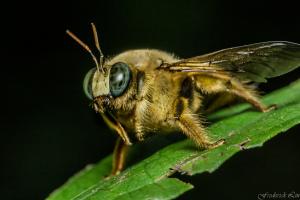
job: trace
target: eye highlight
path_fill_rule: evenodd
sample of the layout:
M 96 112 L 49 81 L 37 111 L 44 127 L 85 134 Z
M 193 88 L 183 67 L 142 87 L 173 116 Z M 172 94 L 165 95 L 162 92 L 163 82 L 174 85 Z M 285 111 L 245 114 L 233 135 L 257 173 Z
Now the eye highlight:
M 83 83 L 83 89 L 86 96 L 91 100 L 93 99 L 93 95 L 92 86 L 93 79 L 96 69 L 97 68 L 93 68 L 88 71 L 88 72 L 85 76 Z
M 131 79 L 131 71 L 129 67 L 126 63 L 120 62 L 118 62 L 113 65 L 110 70 L 109 81 L 110 88 L 110 92 L 112 96 L 117 97 L 123 94 L 126 89 L 127 89 Z

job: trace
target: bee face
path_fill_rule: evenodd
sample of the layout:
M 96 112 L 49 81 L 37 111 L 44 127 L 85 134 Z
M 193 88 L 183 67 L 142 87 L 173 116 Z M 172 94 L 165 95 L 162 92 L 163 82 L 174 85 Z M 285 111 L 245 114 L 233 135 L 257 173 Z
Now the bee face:
M 109 105 L 111 100 L 120 96 L 127 90 L 132 77 L 132 73 L 129 65 L 124 62 L 117 62 L 112 65 L 105 67 L 105 71 L 100 71 L 93 67 L 86 75 L 84 79 L 83 84 L 84 91 L 87 97 L 97 103 L 96 103 L 95 107 L 97 111 L 104 111 L 105 107 Z

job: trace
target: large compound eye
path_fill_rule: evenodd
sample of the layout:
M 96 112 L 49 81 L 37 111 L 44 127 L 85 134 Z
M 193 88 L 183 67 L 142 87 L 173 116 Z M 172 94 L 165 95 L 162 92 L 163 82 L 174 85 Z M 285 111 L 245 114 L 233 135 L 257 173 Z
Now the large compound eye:
M 91 100 L 93 99 L 93 95 L 92 86 L 93 78 L 96 71 L 96 68 L 92 68 L 92 69 L 88 71 L 88 72 L 85 76 L 83 83 L 83 87 L 85 95 Z
M 126 63 L 120 62 L 118 62 L 113 65 L 110 70 L 109 80 L 110 92 L 112 96 L 117 97 L 123 94 L 123 93 L 127 88 L 130 82 L 131 76 L 131 72 L 129 67 Z

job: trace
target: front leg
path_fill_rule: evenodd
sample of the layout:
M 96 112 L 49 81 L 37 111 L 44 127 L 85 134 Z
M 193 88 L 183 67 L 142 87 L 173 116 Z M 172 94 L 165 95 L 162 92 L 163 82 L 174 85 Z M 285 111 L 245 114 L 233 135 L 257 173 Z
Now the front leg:
M 102 113 L 101 115 L 106 124 L 112 129 L 116 131 L 118 135 L 122 138 L 126 145 L 132 145 L 132 144 L 128 136 L 128 135 L 120 123 L 111 114 L 107 113 L 108 114 Z
M 113 154 L 113 157 L 112 170 L 111 174 L 112 176 L 117 175 L 123 170 L 128 149 L 130 145 L 132 145 L 128 136 L 126 132 L 122 126 L 113 116 L 108 113 L 106 114 L 103 113 L 101 114 L 104 120 L 109 127 L 117 132 L 119 136 L 116 142 Z
M 125 162 L 129 146 L 125 144 L 123 140 L 119 137 L 118 138 L 116 142 L 113 154 L 112 172 L 111 173 L 112 176 L 117 175 L 122 171 L 125 165 Z

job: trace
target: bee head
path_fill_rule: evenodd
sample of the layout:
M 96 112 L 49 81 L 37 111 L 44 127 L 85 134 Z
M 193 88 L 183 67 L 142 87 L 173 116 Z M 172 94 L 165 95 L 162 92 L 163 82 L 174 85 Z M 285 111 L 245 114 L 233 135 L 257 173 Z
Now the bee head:
M 91 69 L 86 75 L 83 82 L 83 88 L 85 93 L 88 98 L 94 101 L 94 108 L 99 112 L 104 112 L 106 108 L 110 105 L 110 101 L 114 98 L 122 95 L 127 88 L 131 79 L 131 71 L 127 63 L 121 62 L 114 63 L 113 65 L 104 65 L 104 56 L 101 50 L 95 25 L 91 23 L 92 28 L 94 37 L 95 44 L 100 56 L 99 61 L 96 57 L 92 52 L 90 48 L 74 34 L 68 30 L 66 31 L 68 35 L 72 38 L 88 52 L 92 57 L 97 67 Z
M 89 47 L 74 34 L 67 30 L 67 34 L 72 38 L 90 54 L 95 63 L 96 67 L 91 69 L 86 75 L 83 82 L 83 88 L 86 95 L 89 99 L 93 101 L 93 105 L 96 112 L 104 113 L 106 111 L 111 111 L 122 110 L 122 113 L 126 111 L 130 112 L 134 106 L 137 96 L 141 93 L 145 80 L 144 71 L 160 66 L 162 60 L 170 60 L 170 55 L 160 51 L 154 50 L 131 50 L 122 53 L 109 60 L 105 60 L 99 44 L 96 28 L 94 24 L 91 24 L 93 32 L 95 44 L 96 47 L 100 56 L 98 60 Z
M 85 93 L 88 98 L 94 101 L 94 106 L 96 110 L 100 112 L 104 112 L 106 108 L 110 106 L 110 102 L 114 99 L 122 95 L 127 89 L 129 85 L 132 75 L 131 71 L 127 63 L 122 62 L 118 62 L 110 66 L 106 66 L 102 72 L 96 68 L 91 69 L 86 75 L 83 82 L 83 88 Z

